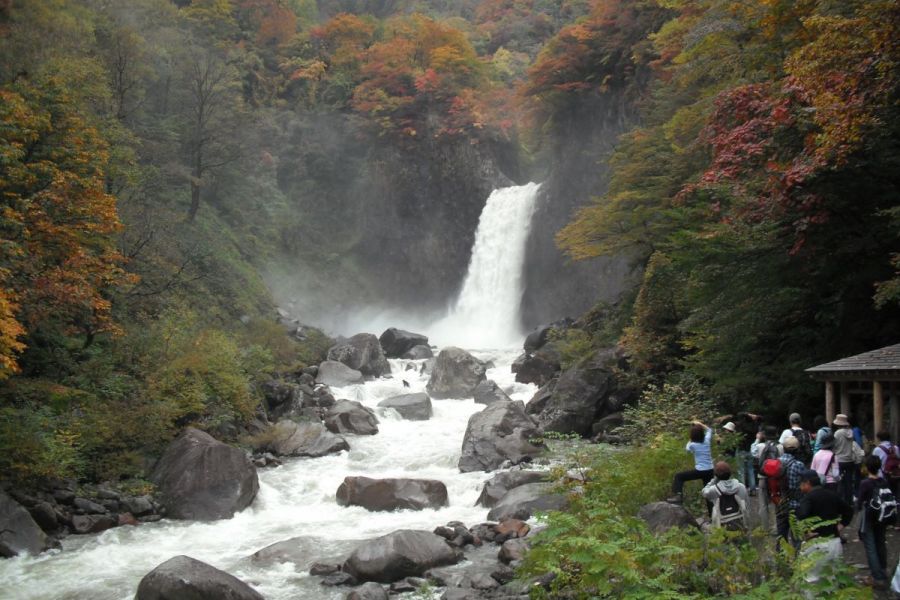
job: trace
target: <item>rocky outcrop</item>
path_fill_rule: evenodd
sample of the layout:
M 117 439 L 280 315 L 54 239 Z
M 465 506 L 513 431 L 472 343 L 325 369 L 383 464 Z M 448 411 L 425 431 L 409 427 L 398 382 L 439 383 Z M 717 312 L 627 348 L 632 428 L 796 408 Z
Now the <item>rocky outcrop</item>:
M 360 371 L 352 369 L 339 361 L 328 360 L 321 363 L 318 369 L 315 382 L 333 387 L 342 387 L 364 382 L 364 376 Z
M 492 507 L 511 490 L 522 485 L 545 481 L 549 473 L 541 471 L 526 471 L 520 470 L 502 472 L 495 475 L 484 484 L 482 491 L 476 503 L 480 505 L 488 508 Z
M 472 396 L 477 385 L 485 379 L 486 368 L 484 364 L 465 350 L 455 347 L 447 347 L 442 350 L 436 360 L 427 387 L 427 391 L 432 398 L 463 398 Z
M 361 506 L 371 511 L 389 511 L 401 509 L 421 510 L 427 508 L 438 508 L 448 505 L 447 487 L 441 482 L 436 480 L 395 478 L 375 479 L 360 476 L 358 477 L 346 477 L 338 489 L 336 495 L 337 504 L 341 506 Z
M 167 517 L 179 519 L 214 520 L 228 518 L 250 505 L 258 492 L 259 486 L 256 470 L 243 451 L 219 442 L 204 432 L 189 427 L 168 446 L 153 471 L 152 480 L 157 486 L 162 503 L 167 509 Z
M 553 492 L 551 483 L 528 483 L 513 488 L 498 501 L 487 515 L 489 520 L 501 521 L 505 519 L 512 519 L 527 520 L 537 511 L 557 511 L 565 509 L 567 502 L 564 496 Z
M 352 369 L 361 372 L 364 376 L 377 377 L 391 373 L 391 369 L 378 340 L 373 334 L 361 333 L 353 336 L 344 342 L 336 345 L 329 349 L 327 357 L 329 361 L 336 361 L 342 363 Z
M 423 393 L 414 393 L 395 396 L 382 401 L 377 405 L 382 408 L 390 408 L 396 410 L 402 418 L 409 420 L 427 420 L 431 418 L 433 411 L 431 402 L 427 394 Z
M 257 592 L 247 584 L 226 572 L 187 556 L 181 555 L 168 560 L 143 577 L 138 587 L 134 600 L 173 600 L 177 599 L 204 600 L 263 600 L 263 596 Z
M 400 530 L 364 543 L 356 549 L 344 563 L 342 569 L 360 581 L 370 581 L 389 583 L 410 576 L 420 576 L 426 571 L 434 567 L 457 563 L 463 556 L 460 551 L 452 547 L 442 538 L 428 531 L 416 530 Z
M 54 546 L 53 541 L 44 533 L 25 508 L 5 493 L 0 490 L 0 557 L 7 558 L 25 553 L 36 555 Z
M 324 418 L 325 425 L 330 432 L 344 434 L 373 435 L 378 432 L 378 420 L 373 411 L 356 401 L 344 400 L 339 400 L 329 409 Z
M 488 406 L 482 411 L 471 416 L 469 420 L 462 444 L 462 450 L 458 465 L 462 473 L 481 470 L 488 471 L 496 469 L 505 464 L 517 464 L 530 460 L 542 452 L 542 447 L 534 444 L 532 440 L 541 434 L 533 419 L 524 412 L 524 404 L 520 401 L 500 401 Z
M 389 358 L 400 358 L 415 347 L 420 346 L 428 347 L 428 336 L 394 328 L 390 328 L 383 332 L 379 339 L 382 348 L 385 354 Z
M 638 517 L 643 520 L 653 533 L 662 533 L 674 527 L 699 529 L 699 527 L 695 518 L 682 505 L 678 505 L 666 502 L 654 502 L 641 507 L 638 513 Z
M 526 353 L 532 353 L 544 346 L 550 340 L 551 334 L 560 333 L 573 326 L 574 322 L 571 318 L 566 317 L 550 323 L 539 326 L 530 332 L 526 337 L 524 344 L 524 349 Z
M 534 415 L 543 430 L 584 435 L 589 433 L 593 422 L 611 412 L 607 402 L 611 393 L 616 389 L 616 378 L 611 368 L 620 357 L 615 350 L 605 350 L 599 352 L 591 359 L 562 373 L 551 394 L 542 400 L 540 406 L 529 404 L 528 412 Z
M 271 440 L 266 444 L 266 448 L 277 455 L 286 456 L 319 457 L 338 452 L 349 450 L 349 444 L 342 436 L 333 434 L 320 423 L 298 423 L 287 420 L 283 420 L 274 425 L 270 433 Z
M 488 405 L 498 401 L 509 401 L 512 399 L 492 380 L 485 380 L 477 385 L 473 393 L 475 404 L 481 404 Z
M 532 383 L 539 386 L 543 386 L 558 375 L 561 368 L 562 356 L 553 342 L 546 344 L 540 349 L 533 353 L 527 353 L 520 356 L 515 360 L 511 367 L 512 372 L 516 374 L 515 381 L 522 383 Z

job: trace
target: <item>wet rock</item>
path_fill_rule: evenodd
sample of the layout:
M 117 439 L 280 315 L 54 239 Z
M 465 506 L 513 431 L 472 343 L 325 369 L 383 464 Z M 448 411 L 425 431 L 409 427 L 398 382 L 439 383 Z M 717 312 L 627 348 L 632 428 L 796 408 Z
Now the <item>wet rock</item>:
M 563 510 L 567 504 L 565 497 L 552 491 L 552 485 L 547 483 L 529 483 L 514 488 L 501 498 L 488 514 L 488 520 L 501 521 L 508 518 L 527 520 L 537 511 Z
M 399 358 L 409 351 L 418 346 L 428 347 L 428 340 L 427 336 L 394 328 L 390 328 L 383 332 L 379 339 L 380 344 L 388 358 Z
M 355 401 L 345 400 L 338 400 L 327 412 L 324 419 L 324 423 L 328 430 L 334 433 L 350 433 L 360 435 L 372 435 L 378 432 L 378 420 L 372 410 Z
M 312 565 L 309 570 L 309 574 L 313 576 L 323 576 L 332 574 L 340 571 L 341 567 L 339 564 L 331 564 L 319 563 L 317 562 Z
M 478 384 L 474 391 L 474 400 L 476 404 L 481 404 L 488 405 L 500 401 L 509 401 L 512 399 L 492 380 L 487 380 Z
M 498 554 L 498 560 L 504 564 L 508 564 L 514 561 L 522 561 L 530 546 L 526 540 L 517 538 L 504 541 Z
M 119 513 L 117 519 L 117 526 L 135 526 L 139 525 L 139 521 L 130 513 Z
M 524 349 L 526 353 L 532 353 L 544 346 L 549 340 L 554 332 L 562 332 L 571 327 L 575 322 L 570 318 L 564 318 L 548 324 L 539 326 L 530 332 L 527 336 L 524 343 Z
M 360 371 L 352 369 L 341 362 L 329 360 L 320 364 L 316 378 L 316 383 L 322 384 L 334 387 L 342 387 L 350 385 L 362 383 L 364 380 L 364 376 Z
M 45 532 L 53 532 L 58 528 L 59 524 L 56 510 L 50 502 L 41 501 L 32 506 L 27 509 L 29 513 L 39 527 Z
M 377 377 L 391 373 L 391 369 L 382 349 L 380 342 L 373 334 L 362 333 L 353 336 L 344 342 L 336 345 L 329 349 L 327 357 L 329 361 L 336 361 L 342 363 L 352 369 L 360 372 L 365 376 Z
M 24 507 L 0 490 L 0 557 L 6 558 L 25 553 L 36 555 L 54 546 L 54 542 L 42 530 Z
M 496 532 L 494 523 L 481 523 L 471 527 L 470 532 L 477 538 L 484 542 L 490 543 L 495 540 Z
M 267 444 L 267 448 L 276 455 L 285 456 L 319 457 L 338 452 L 349 450 L 349 445 L 343 437 L 329 432 L 322 423 L 299 423 L 285 420 L 279 422 L 273 427 L 272 440 Z
M 420 576 L 427 570 L 437 566 L 454 564 L 462 558 L 462 553 L 448 545 L 442 538 L 428 531 L 412 530 L 400 530 L 364 543 L 354 551 L 343 565 L 344 571 L 352 574 L 360 580 L 388 583 L 410 576 Z
M 561 368 L 561 354 L 553 343 L 548 343 L 541 349 L 531 354 L 526 353 L 517 358 L 510 368 L 515 375 L 515 381 L 522 383 L 531 383 L 542 386 L 558 375 Z
M 529 461 L 543 451 L 542 447 L 534 444 L 532 440 L 540 435 L 540 431 L 532 419 L 524 412 L 524 405 L 520 400 L 507 402 L 496 402 L 470 417 L 464 437 L 461 454 L 458 465 L 461 472 L 469 472 L 481 470 L 488 471 L 498 468 L 508 461 L 513 464 Z
M 368 582 L 348 593 L 344 600 L 388 600 L 388 593 L 380 584 L 373 582 Z
M 406 578 L 399 581 L 394 582 L 390 584 L 390 593 L 393 594 L 407 593 L 416 591 L 417 587 Z
M 511 518 L 502 520 L 494 529 L 495 533 L 495 541 L 501 543 L 509 539 L 520 538 L 526 537 L 530 531 L 530 526 L 524 521 L 518 519 Z
M 426 508 L 438 508 L 448 505 L 447 487 L 441 482 L 436 480 L 391 478 L 383 479 L 374 479 L 366 477 L 346 477 L 336 493 L 337 504 L 343 506 L 352 505 L 361 506 L 371 511 L 388 511 L 400 509 L 420 510 Z
M 642 506 L 638 513 L 638 517 L 643 520 L 654 533 L 662 533 L 674 527 L 693 529 L 698 528 L 696 520 L 682 505 L 678 505 L 666 502 L 655 502 Z
M 205 600 L 263 600 L 263 596 L 242 581 L 231 575 L 212 566 L 187 556 L 181 555 L 168 560 L 142 578 L 134 600 L 172 600 L 176 599 Z
M 334 587 L 339 586 L 355 586 L 358 582 L 357 578 L 348 573 L 339 571 L 331 574 L 324 577 L 320 583 L 324 586 Z
M 491 576 L 502 585 L 509 583 L 515 579 L 515 570 L 504 564 L 500 564 L 491 572 Z
M 74 533 L 81 534 L 96 533 L 118 526 L 118 518 L 108 515 L 92 515 L 74 515 L 71 520 L 72 529 Z
M 436 360 L 428 383 L 426 387 L 429 394 L 432 398 L 464 398 L 472 396 L 477 385 L 485 379 L 486 368 L 483 363 L 466 351 L 456 347 L 447 347 L 442 350 Z
M 120 494 L 108 487 L 102 485 L 97 487 L 96 494 L 99 499 L 104 500 L 120 500 Z
M 302 410 L 303 396 L 301 388 L 298 384 L 277 380 L 270 380 L 259 385 L 263 395 L 267 415 L 270 420 L 277 421 L 284 417 L 296 414 Z
M 267 567 L 280 563 L 292 563 L 297 571 L 308 571 L 314 564 L 327 562 L 321 557 L 322 549 L 328 542 L 322 538 L 311 536 L 299 536 L 280 541 L 260 549 L 247 558 L 254 568 Z
M 127 496 L 123 497 L 121 502 L 126 511 L 132 513 L 134 516 L 139 517 L 150 514 L 154 511 L 154 507 L 150 497 L 146 495 L 142 496 L 134 497 Z
M 378 405 L 379 407 L 395 409 L 404 419 L 411 420 L 428 420 L 433 414 L 432 404 L 427 394 L 423 393 L 414 393 L 395 396 L 382 401 Z
M 90 514 L 102 514 L 108 511 L 103 506 L 90 500 L 84 498 L 76 497 L 73 502 L 74 506 L 85 513 Z
M 432 349 L 426 345 L 417 345 L 404 353 L 400 358 L 415 360 L 430 359 L 434 357 Z
M 476 503 L 487 508 L 491 508 L 510 490 L 521 485 L 543 481 L 547 478 L 548 474 L 542 471 L 530 471 L 518 470 L 498 473 L 485 482 L 483 489 Z
M 258 491 L 259 485 L 256 470 L 242 451 L 219 442 L 204 432 L 189 427 L 168 446 L 153 471 L 152 480 L 157 486 L 162 503 L 166 508 L 168 517 L 178 519 L 213 520 L 231 517 L 251 504 Z

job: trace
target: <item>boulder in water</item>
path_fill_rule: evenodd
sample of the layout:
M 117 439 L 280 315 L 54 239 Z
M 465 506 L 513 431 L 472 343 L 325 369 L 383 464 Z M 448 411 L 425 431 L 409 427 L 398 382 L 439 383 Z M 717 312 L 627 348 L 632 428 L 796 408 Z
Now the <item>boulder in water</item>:
M 429 395 L 433 398 L 463 398 L 472 396 L 477 385 L 485 379 L 486 368 L 484 364 L 472 355 L 461 348 L 453 347 L 447 347 L 442 350 L 436 360 L 427 387 Z
M 363 507 L 371 511 L 391 511 L 401 509 L 421 510 L 427 508 L 439 508 L 448 505 L 447 487 L 441 482 L 436 480 L 395 478 L 375 479 L 361 476 L 357 477 L 346 477 L 338 489 L 336 495 L 337 504 L 341 506 L 353 505 Z
M 429 346 L 425 345 L 417 345 L 404 353 L 401 358 L 413 360 L 429 359 L 434 357 L 433 352 Z
M 538 482 L 525 484 L 515 487 L 505 494 L 495 505 L 488 514 L 488 519 L 498 521 L 511 518 L 522 520 L 527 520 L 537 511 L 563 510 L 567 505 L 565 496 L 553 492 L 551 484 Z
M 348 433 L 362 435 L 372 435 L 378 432 L 378 420 L 373 411 L 356 401 L 344 400 L 338 400 L 327 412 L 324 419 L 325 426 L 334 433 Z
M 545 481 L 548 475 L 548 472 L 519 470 L 502 472 L 495 475 L 484 484 L 482 491 L 476 503 L 487 508 L 491 508 L 504 496 L 511 490 L 525 484 Z
M 263 600 L 263 596 L 254 590 L 247 584 L 228 573 L 190 557 L 182 555 L 170 559 L 157 567 L 143 578 L 138 587 L 134 600 L 173 600 L 177 599 L 204 600 Z
M 345 600 L 388 600 L 389 596 L 387 591 L 379 584 L 374 582 L 368 582 L 348 593 Z
M 421 346 L 428 347 L 428 337 L 420 334 L 394 328 L 389 328 L 380 336 L 379 341 L 384 351 L 385 355 L 389 358 L 399 358 L 412 349 L 417 346 Z
M 473 393 L 475 403 L 487 405 L 499 401 L 508 401 L 512 399 L 492 380 L 485 380 L 477 385 Z
M 330 360 L 323 362 L 319 365 L 315 381 L 318 383 L 334 387 L 342 387 L 364 382 L 364 376 L 360 371 L 352 369 L 341 362 Z
M 243 451 L 219 442 L 204 432 L 189 427 L 168 446 L 153 471 L 152 478 L 158 489 L 168 517 L 178 519 L 212 520 L 228 518 L 250 505 L 258 492 L 259 486 L 256 470 Z
M 500 401 L 487 406 L 484 410 L 471 416 L 463 439 L 462 450 L 458 465 L 462 473 L 481 470 L 488 471 L 496 469 L 508 461 L 513 465 L 528 461 L 542 452 L 543 448 L 535 444 L 531 441 L 540 435 L 540 431 L 531 417 L 525 413 L 524 404 L 520 401 Z
M 320 423 L 298 423 L 287 420 L 282 420 L 273 427 L 271 433 L 272 439 L 267 445 L 268 450 L 279 456 L 290 456 L 319 457 L 338 452 L 349 450 L 349 444 L 342 436 L 333 434 Z
M 353 336 L 347 340 L 330 348 L 327 357 L 329 361 L 336 361 L 360 372 L 365 376 L 378 377 L 382 375 L 390 374 L 391 370 L 378 339 L 372 334 L 362 333 Z
M 452 547 L 442 538 L 429 531 L 415 530 L 399 530 L 364 543 L 353 552 L 343 565 L 343 569 L 361 581 L 374 581 L 384 583 L 389 583 L 411 576 L 420 576 L 430 568 L 457 563 L 462 559 L 462 552 Z
M 382 401 L 377 406 L 384 408 L 391 408 L 397 411 L 402 418 L 409 420 L 427 420 L 431 418 L 433 411 L 431 402 L 427 394 L 423 393 L 414 393 L 395 396 Z
M 7 494 L 0 490 L 0 557 L 7 558 L 25 553 L 36 555 L 54 546 L 53 540 L 46 535 L 37 524 L 26 509 Z

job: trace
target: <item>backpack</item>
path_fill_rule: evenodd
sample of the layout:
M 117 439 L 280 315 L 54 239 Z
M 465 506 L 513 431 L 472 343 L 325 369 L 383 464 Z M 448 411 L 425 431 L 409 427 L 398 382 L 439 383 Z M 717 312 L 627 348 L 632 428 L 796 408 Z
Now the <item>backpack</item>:
M 806 465 L 810 464 L 813 456 L 811 439 L 809 433 L 801 428 L 792 428 L 792 432 L 799 442 L 799 447 L 795 453 L 794 452 L 795 457 Z
M 896 519 L 898 507 L 897 501 L 893 493 L 886 483 L 881 482 L 874 492 L 869 502 L 869 508 L 876 521 L 882 524 L 892 524 Z
M 768 459 L 776 459 L 779 457 L 778 446 L 773 442 L 767 441 L 764 445 L 759 457 L 754 459 L 754 467 L 758 472 L 761 468 L 763 463 Z
M 896 454 L 897 449 L 895 445 L 891 444 L 890 447 L 886 452 L 887 455 L 882 468 L 886 478 L 900 478 L 900 459 Z
M 768 458 L 763 461 L 761 470 L 762 474 L 767 478 L 766 481 L 768 496 L 771 503 L 776 505 L 780 504 L 783 499 L 783 490 L 785 483 L 785 471 L 784 464 L 777 458 Z
M 720 525 L 729 529 L 743 529 L 743 521 L 745 510 L 744 502 L 734 493 L 724 493 L 717 482 L 716 488 L 719 493 L 719 496 L 716 501 L 719 513 L 719 521 Z

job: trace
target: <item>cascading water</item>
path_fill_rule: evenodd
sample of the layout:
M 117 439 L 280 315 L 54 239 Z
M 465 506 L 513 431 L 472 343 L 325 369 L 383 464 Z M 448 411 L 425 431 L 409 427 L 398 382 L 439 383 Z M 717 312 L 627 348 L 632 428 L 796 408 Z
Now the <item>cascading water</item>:
M 94 535 L 71 536 L 63 540 L 63 550 L 0 560 L 3 599 L 131 600 L 142 577 L 164 561 L 182 553 L 226 571 L 249 583 L 268 599 L 342 599 L 347 589 L 324 587 L 306 571 L 312 562 L 338 562 L 352 551 L 358 540 L 376 537 L 398 529 L 428 529 L 456 519 L 470 525 L 484 521 L 488 510 L 474 505 L 487 473 L 459 473 L 457 466 L 462 440 L 469 417 L 483 408 L 471 399 L 433 400 L 434 417 L 427 421 L 405 421 L 392 411 L 376 408 L 379 401 L 392 396 L 425 390 L 427 375 L 420 374 L 423 361 L 391 360 L 393 376 L 333 390 L 335 397 L 359 401 L 379 413 L 379 433 L 373 436 L 347 436 L 351 451 L 316 459 L 288 459 L 283 466 L 259 471 L 260 491 L 252 506 L 228 520 L 201 523 L 170 521 L 120 527 Z M 518 321 L 522 259 L 538 184 L 496 190 L 487 203 L 479 225 L 468 274 L 454 311 L 429 333 L 435 343 L 501 349 L 472 352 L 480 359 L 495 363 L 486 373 L 515 400 L 529 400 L 535 386 L 516 383 L 509 367 L 519 351 L 509 346 L 521 342 Z M 359 507 L 338 507 L 334 494 L 345 476 L 436 478 L 447 485 L 450 505 L 436 510 L 383 512 L 373 513 Z M 248 556 L 268 545 L 300 536 L 310 537 L 292 544 L 306 563 L 252 561 Z
M 447 317 L 435 324 L 429 331 L 434 340 L 443 345 L 454 345 L 466 348 L 499 348 L 520 344 L 523 334 L 519 320 L 519 307 L 522 296 L 522 272 L 526 244 L 540 184 L 530 183 L 525 185 L 497 189 L 489 196 L 480 218 L 467 274 L 457 301 Z

